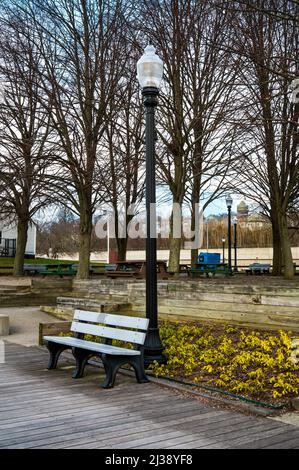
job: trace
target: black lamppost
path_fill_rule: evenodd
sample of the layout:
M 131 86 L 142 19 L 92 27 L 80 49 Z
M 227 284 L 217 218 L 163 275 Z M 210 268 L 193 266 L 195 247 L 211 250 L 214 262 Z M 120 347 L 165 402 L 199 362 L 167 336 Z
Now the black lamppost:
M 238 221 L 237 217 L 235 217 L 233 218 L 234 232 L 234 272 L 238 272 L 237 263 L 237 227 Z
M 146 206 L 147 227 L 146 248 L 146 316 L 149 320 L 149 328 L 145 344 L 144 361 L 146 368 L 155 361 L 159 363 L 165 363 L 167 359 L 163 352 L 163 346 L 160 338 L 158 324 L 157 282 L 156 237 L 156 190 L 155 167 L 155 121 L 154 117 L 155 113 L 155 108 L 158 103 L 159 87 L 162 79 L 163 71 L 163 61 L 156 55 L 154 46 L 148 45 L 143 55 L 139 60 L 137 64 L 137 75 L 144 100 L 146 123 Z
M 223 250 L 222 258 L 222 262 L 224 265 L 225 261 L 225 244 L 226 240 L 223 236 L 222 241 L 222 252 Z
M 228 266 L 231 273 L 232 269 L 232 261 L 231 250 L 232 246 L 231 241 L 231 209 L 233 201 L 230 195 L 229 194 L 226 198 L 226 203 L 228 211 Z

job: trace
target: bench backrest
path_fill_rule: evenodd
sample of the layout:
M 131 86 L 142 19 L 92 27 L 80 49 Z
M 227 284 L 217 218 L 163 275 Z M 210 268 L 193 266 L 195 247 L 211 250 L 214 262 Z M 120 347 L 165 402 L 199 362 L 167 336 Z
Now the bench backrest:
M 46 265 L 40 264 L 24 264 L 23 266 L 23 270 L 40 271 L 42 271 L 46 269 Z
M 248 266 L 251 268 L 270 268 L 271 266 L 270 264 L 262 263 L 253 263 Z
M 145 340 L 146 334 L 148 327 L 149 320 L 145 318 L 134 317 L 119 315 L 78 310 L 75 310 L 73 321 L 70 330 L 76 333 L 88 334 L 105 338 L 119 340 L 136 344 L 143 345 Z
M 106 264 L 105 267 L 105 271 L 115 271 L 117 267 L 117 264 Z

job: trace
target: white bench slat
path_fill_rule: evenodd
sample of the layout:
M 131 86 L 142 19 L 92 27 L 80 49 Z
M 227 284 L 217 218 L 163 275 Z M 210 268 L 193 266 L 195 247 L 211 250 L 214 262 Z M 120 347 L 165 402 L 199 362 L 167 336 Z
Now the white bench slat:
M 133 317 L 120 315 L 116 315 L 102 312 L 103 313 L 93 312 L 91 311 L 75 310 L 74 315 L 74 320 L 86 321 L 96 323 L 101 323 L 113 326 L 125 327 L 130 328 L 135 328 L 139 330 L 147 330 L 149 321 L 147 318 Z
M 53 342 L 65 345 L 72 347 L 76 347 L 98 352 L 115 355 L 126 355 L 130 356 L 137 355 L 141 355 L 140 351 L 136 350 L 132 350 L 108 345 L 101 343 L 97 343 L 79 339 L 71 337 L 49 336 L 44 336 L 44 340 Z
M 119 340 L 127 342 L 131 342 L 137 344 L 143 345 L 145 340 L 146 334 L 141 332 L 127 330 L 123 329 L 111 328 L 110 327 L 94 325 L 86 323 L 82 323 L 74 321 L 71 326 L 71 331 L 79 333 L 89 334 L 106 338 Z

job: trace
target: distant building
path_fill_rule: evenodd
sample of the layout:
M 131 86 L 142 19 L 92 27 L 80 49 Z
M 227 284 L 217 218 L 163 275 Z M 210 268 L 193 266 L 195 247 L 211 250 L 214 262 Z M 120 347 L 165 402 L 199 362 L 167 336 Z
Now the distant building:
M 265 225 L 269 225 L 270 223 L 269 219 L 267 217 L 260 213 L 255 213 L 248 216 L 246 222 L 246 227 L 250 228 L 251 229 L 261 228 L 265 226 Z
M 249 206 L 243 201 L 241 201 L 239 205 L 237 207 L 237 215 L 238 223 L 241 227 L 246 228 L 252 229 L 261 228 L 266 225 L 269 225 L 270 222 L 268 218 L 264 215 L 260 213 L 253 213 L 249 215 Z
M 239 205 L 237 207 L 237 216 L 238 218 L 247 217 L 249 213 L 249 206 L 243 201 L 241 201 Z
M 0 257 L 14 257 L 16 252 L 17 236 L 17 228 L 16 224 L 10 222 L 4 221 L 0 221 Z M 27 242 L 25 252 L 25 256 L 29 258 L 34 258 L 36 254 L 36 226 L 34 223 L 30 223 L 28 230 L 27 238 Z

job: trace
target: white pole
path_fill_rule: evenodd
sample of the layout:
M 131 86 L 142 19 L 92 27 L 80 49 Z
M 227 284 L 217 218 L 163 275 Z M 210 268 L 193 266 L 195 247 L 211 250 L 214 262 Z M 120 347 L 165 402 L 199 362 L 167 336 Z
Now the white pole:
M 207 220 L 206 226 L 207 228 L 206 227 L 207 235 L 207 254 L 209 251 L 209 231 L 208 222 L 208 218 Z
M 110 245 L 110 237 L 109 226 L 110 222 L 108 218 L 107 220 L 107 263 L 108 265 L 110 261 L 109 257 Z

